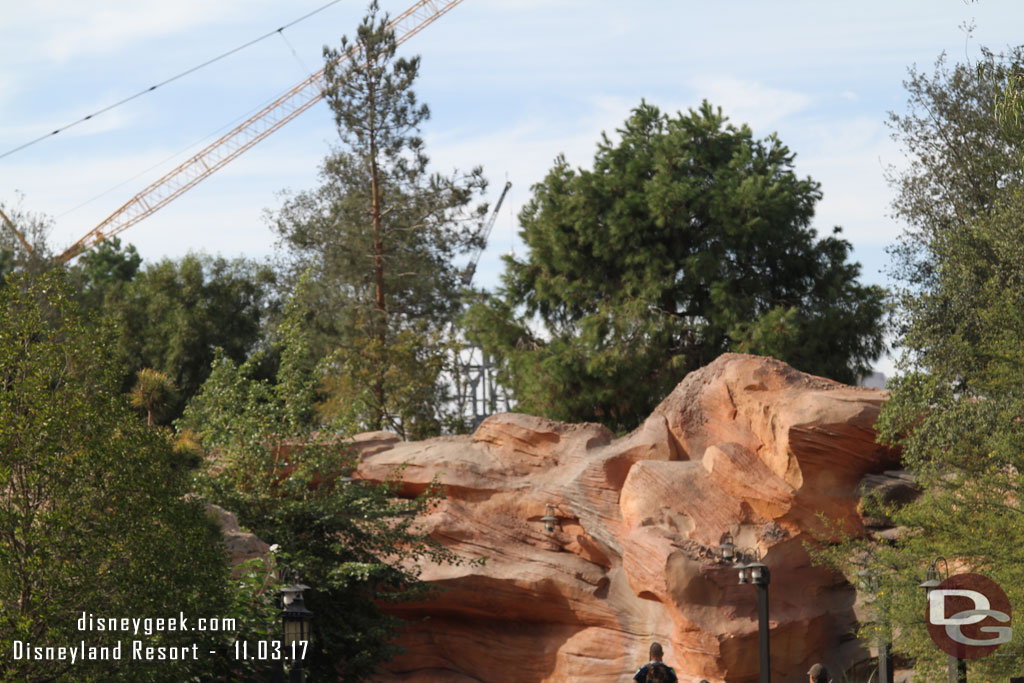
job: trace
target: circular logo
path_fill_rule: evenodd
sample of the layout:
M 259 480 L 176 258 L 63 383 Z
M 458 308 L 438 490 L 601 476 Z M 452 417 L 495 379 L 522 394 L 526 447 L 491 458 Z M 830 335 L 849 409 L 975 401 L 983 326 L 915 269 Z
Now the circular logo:
M 926 610 L 926 624 L 932 640 L 946 653 L 960 659 L 975 659 L 991 654 L 1003 643 L 1011 641 L 1011 607 L 1005 592 L 993 581 L 981 575 L 968 573 L 951 576 L 929 592 Z

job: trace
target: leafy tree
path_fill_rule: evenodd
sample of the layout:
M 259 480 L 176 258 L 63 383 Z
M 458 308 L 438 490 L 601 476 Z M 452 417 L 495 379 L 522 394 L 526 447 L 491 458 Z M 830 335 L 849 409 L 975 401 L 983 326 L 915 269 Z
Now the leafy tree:
M 326 48 L 326 98 L 334 114 L 342 144 L 322 163 L 320 188 L 290 197 L 273 220 L 289 257 L 290 287 L 306 269 L 312 269 L 312 285 L 305 291 L 315 333 L 312 342 L 317 353 L 334 353 L 333 381 L 328 386 L 332 401 L 325 406 L 329 413 L 363 429 L 391 429 L 414 438 L 439 431 L 444 388 L 438 373 L 446 354 L 446 334 L 460 309 L 461 270 L 452 264 L 452 258 L 480 244 L 479 230 L 470 220 L 469 202 L 485 187 L 480 170 L 447 176 L 431 173 L 419 130 L 430 114 L 426 105 L 419 104 L 412 88 L 419 70 L 419 58 L 397 58 L 395 37 L 374 1 L 352 41 L 344 37 L 338 50 Z M 419 371 L 404 376 L 409 367 Z
M 504 384 L 512 389 L 519 409 L 563 420 L 596 420 L 619 430 L 634 427 L 689 372 L 730 350 L 773 355 L 803 370 L 852 383 L 869 369 L 869 364 L 883 349 L 884 291 L 857 283 L 859 265 L 847 261 L 851 245 L 834 234 L 821 239 L 809 225 L 821 194 L 818 183 L 795 175 L 792 153 L 773 135 L 757 141 L 747 126 L 736 128 L 706 101 L 700 108 L 671 118 L 644 102 L 631 113 L 616 142 L 604 135 L 595 155 L 593 170 L 572 170 L 561 155 L 520 215 L 521 235 L 529 250 L 523 260 L 507 257 L 501 297 L 473 308 L 466 320 L 472 336 L 500 361 Z
M 0 278 L 11 272 L 24 271 L 39 273 L 48 268 L 52 256 L 47 242 L 47 238 L 53 223 L 48 217 L 30 212 L 21 208 L 0 202 Z
M 320 679 L 363 680 L 397 651 L 391 640 L 399 621 L 381 611 L 379 603 L 424 597 L 428 587 L 418 579 L 420 562 L 425 558 L 437 562 L 456 561 L 454 556 L 416 527 L 416 517 L 436 502 L 437 492 L 432 489 L 414 498 L 399 498 L 394 481 L 381 485 L 337 479 L 352 472 L 357 462 L 351 448 L 316 418 L 321 369 L 313 362 L 298 303 L 293 302 L 278 335 L 281 364 L 274 383 L 253 377 L 258 358 L 239 365 L 220 355 L 207 381 L 188 406 L 179 425 L 195 433 L 210 459 L 203 489 L 208 498 L 238 513 L 240 521 L 268 542 L 281 545 L 282 564 L 311 586 L 305 603 L 315 613 L 312 669 Z
M 127 393 L 133 387 L 141 370 L 148 368 L 165 374 L 179 390 L 169 401 L 160 421 L 167 423 L 180 415 L 188 398 L 194 395 L 208 375 L 217 347 L 235 361 L 242 361 L 263 342 L 263 324 L 273 307 L 271 292 L 273 276 L 269 269 L 243 259 L 231 260 L 191 254 L 177 261 L 166 259 L 139 269 L 140 259 L 131 245 L 122 249 L 119 242 L 111 241 L 84 255 L 72 269 L 71 276 L 80 289 L 83 302 L 98 313 L 111 319 L 119 333 L 112 351 L 122 367 L 122 387 Z
M 911 163 L 891 177 L 899 193 L 893 207 L 909 224 L 894 252 L 896 271 L 904 278 L 899 300 L 904 351 L 891 394 L 877 424 L 882 440 L 901 449 L 904 465 L 914 473 L 925 492 L 919 500 L 896 511 L 867 500 L 868 508 L 891 518 L 905 533 L 891 545 L 854 541 L 836 548 L 832 559 L 840 565 L 855 556 L 882 577 L 874 629 L 894 635 L 896 647 L 916 659 L 915 669 L 927 675 L 945 666 L 945 657 L 931 642 L 922 624 L 924 568 L 938 555 L 949 559 L 950 573 L 977 572 L 998 582 L 1016 607 L 1024 597 L 1024 575 L 1018 550 L 1024 542 L 1024 493 L 1019 474 L 1024 464 L 1024 358 L 1019 341 L 1024 333 L 1024 234 L 1019 218 L 1024 210 L 1024 176 L 1015 127 L 999 121 L 1001 96 L 1011 88 L 1024 63 L 1024 53 L 1018 48 L 1000 56 L 986 51 L 978 64 L 949 66 L 940 58 L 932 75 L 913 71 L 907 83 L 909 112 L 891 116 L 895 138 L 903 144 Z M 970 676 L 987 679 L 1000 678 L 1019 670 L 1019 661 L 1005 657 L 988 657 L 970 664 Z M 1002 646 L 1004 652 L 1021 652 L 1024 639 L 1016 628 L 1013 643 Z
M 88 307 L 95 311 L 102 311 L 106 299 L 122 292 L 125 285 L 133 280 L 140 270 L 142 259 L 133 245 L 129 244 L 122 246 L 121 239 L 115 236 L 103 241 L 92 249 L 82 254 L 74 265 L 69 268 L 70 279 L 79 287 L 83 300 Z
M 106 352 L 111 330 L 91 327 L 83 319 L 60 272 L 44 276 L 10 275 L 0 290 L 0 644 L 0 679 L 24 681 L 182 681 L 200 672 L 189 663 L 131 660 L 131 640 L 138 638 L 147 646 L 198 646 L 200 651 L 225 650 L 224 634 L 168 632 L 136 636 L 118 632 L 78 631 L 76 624 L 82 613 L 103 617 L 171 617 L 183 612 L 190 620 L 225 615 L 230 608 L 227 567 L 219 531 L 198 503 L 185 498 L 193 474 L 165 432 L 147 428 L 129 409 L 118 387 L 118 370 Z M 32 646 L 73 646 L 84 640 L 89 646 L 112 646 L 122 641 L 123 661 L 44 661 L 12 658 L 15 641 Z M 215 657 L 217 664 L 193 663 L 206 672 L 226 663 Z
M 893 203 L 896 215 L 906 221 L 907 227 L 893 252 L 895 274 L 912 287 L 931 286 L 937 261 L 928 250 L 940 244 L 946 234 L 963 228 L 975 218 L 989 212 L 1008 186 L 1019 183 L 1024 169 L 1020 162 L 1020 135 L 1009 131 L 1012 117 L 1000 116 L 1000 102 L 1009 102 L 1002 93 L 1014 80 L 1024 59 L 1024 48 L 1019 47 L 1002 56 L 983 49 L 981 61 L 975 65 L 956 64 L 950 69 L 943 54 L 939 57 L 931 74 L 912 68 L 905 86 L 908 92 L 908 112 L 890 114 L 890 123 L 894 138 L 907 148 L 909 164 L 905 170 L 889 169 L 889 180 L 899 193 Z

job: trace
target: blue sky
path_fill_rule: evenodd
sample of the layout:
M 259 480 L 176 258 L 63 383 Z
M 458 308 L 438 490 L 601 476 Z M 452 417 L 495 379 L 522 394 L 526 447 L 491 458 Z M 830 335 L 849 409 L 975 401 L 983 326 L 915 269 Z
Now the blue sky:
M 748 123 L 759 138 L 774 132 L 797 154 L 796 170 L 821 182 L 824 195 L 814 222 L 821 233 L 841 225 L 868 282 L 885 282 L 886 250 L 902 227 L 888 215 L 892 192 L 883 178 L 886 166 L 902 164 L 902 154 L 885 125 L 888 111 L 905 111 L 903 83 L 911 64 L 928 70 L 942 50 L 955 62 L 975 58 L 981 45 L 998 50 L 1020 40 L 1024 5 L 1016 0 L 788 1 L 691 2 L 680 0 L 466 0 L 401 48 L 423 58 L 418 93 L 434 114 L 422 133 L 437 171 L 483 165 L 494 201 L 507 177 L 514 185 L 478 269 L 477 284 L 493 286 L 498 280 L 500 254 L 522 250 L 514 215 L 560 152 L 575 166 L 589 166 L 601 131 L 613 132 L 642 98 L 670 113 L 710 100 L 736 123 Z M 314 17 L 204 69 L 0 161 L 0 202 L 54 217 L 53 243 L 60 249 L 79 238 L 147 184 L 175 166 L 226 127 L 320 68 L 322 45 L 334 45 L 360 21 L 367 2 L 342 0 Z M 5 1 L 0 39 L 0 154 L 289 22 L 325 4 L 326 0 L 177 0 Z M 274 238 L 262 215 L 280 205 L 279 191 L 314 188 L 319 164 L 337 134 L 323 102 L 170 205 L 123 234 L 147 260 L 194 251 L 261 257 L 274 251 Z M 406 9 L 407 0 L 380 0 L 392 16 Z M 969 38 L 963 24 L 976 26 Z

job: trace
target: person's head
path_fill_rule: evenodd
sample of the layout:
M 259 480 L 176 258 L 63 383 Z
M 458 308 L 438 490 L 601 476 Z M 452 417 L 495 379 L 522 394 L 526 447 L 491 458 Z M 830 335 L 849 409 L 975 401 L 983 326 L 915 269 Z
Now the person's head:
M 816 663 L 808 670 L 809 683 L 828 683 L 829 679 L 829 673 L 826 667 L 825 667 L 820 663 Z
M 661 661 L 663 657 L 663 651 L 662 647 L 659 643 L 655 642 L 650 645 L 649 653 L 650 661 Z

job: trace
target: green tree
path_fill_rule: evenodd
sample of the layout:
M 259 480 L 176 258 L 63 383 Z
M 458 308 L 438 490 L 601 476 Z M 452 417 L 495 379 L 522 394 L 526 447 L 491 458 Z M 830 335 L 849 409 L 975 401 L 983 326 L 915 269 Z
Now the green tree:
M 920 617 L 924 606 L 924 592 L 917 587 L 929 562 L 938 555 L 949 559 L 950 573 L 976 572 L 990 577 L 1003 587 L 1015 608 L 1024 598 L 1024 574 L 1018 550 L 1024 542 L 1024 491 L 1018 474 L 1024 466 L 1024 355 L 1019 344 L 1024 331 L 1024 257 L 1024 177 L 1016 128 L 1001 120 L 1000 102 L 1024 67 L 1024 51 L 1018 48 L 1000 55 L 985 51 L 978 63 L 949 65 L 940 57 L 932 74 L 913 71 L 907 82 L 908 112 L 891 116 L 895 138 L 902 143 L 911 163 L 891 177 L 898 194 L 893 206 L 908 226 L 894 252 L 896 271 L 903 279 L 898 306 L 904 352 L 878 427 L 882 441 L 900 448 L 904 465 L 914 473 L 925 493 L 915 502 L 895 511 L 868 500 L 875 514 L 888 515 L 904 534 L 893 543 L 849 542 L 832 553 L 837 565 L 855 557 L 882 577 L 882 588 L 876 601 L 879 617 L 873 628 L 894 635 L 896 647 L 917 660 L 914 669 L 928 675 L 945 667 L 945 657 L 930 641 Z M 970 664 L 970 675 L 980 680 L 1002 678 L 1019 670 L 1019 659 L 989 656 Z M 1015 628 L 1013 643 L 1002 646 L 1006 652 L 1021 652 L 1024 636 Z
M 1019 47 L 1002 56 L 983 49 L 981 59 L 976 65 L 957 64 L 951 68 L 942 54 L 930 73 L 912 68 L 904 84 L 908 94 L 908 110 L 904 113 L 891 112 L 889 116 L 893 137 L 907 148 L 909 165 L 903 170 L 889 169 L 888 179 L 898 194 L 893 203 L 894 212 L 908 224 L 892 251 L 894 274 L 911 288 L 932 287 L 940 259 L 931 253 L 950 234 L 966 228 L 976 217 L 988 214 L 1010 186 L 1020 183 L 1024 170 L 1019 151 L 1023 138 L 1014 128 L 1013 115 L 1005 110 L 1014 104 L 1013 86 L 1024 62 L 1024 48 Z
M 8 273 L 16 271 L 41 272 L 49 267 L 52 256 L 47 242 L 47 238 L 52 227 L 52 221 L 46 216 L 33 213 L 24 209 L 20 205 L 14 206 L 0 202 L 0 279 Z
M 501 296 L 472 309 L 466 320 L 472 337 L 500 361 L 504 384 L 512 389 L 519 409 L 563 420 L 596 420 L 619 430 L 634 427 L 689 372 L 730 350 L 773 355 L 805 371 L 853 383 L 883 349 L 884 291 L 857 283 L 859 265 L 847 261 L 851 245 L 834 234 L 820 239 L 809 225 L 821 194 L 818 183 L 795 175 L 792 153 L 773 135 L 757 141 L 747 126 L 736 128 L 706 102 L 698 109 L 671 118 L 644 102 L 631 113 L 616 142 L 604 135 L 595 155 L 593 170 L 572 170 L 561 155 L 520 215 L 521 235 L 529 251 L 521 261 L 507 256 Z
M 193 473 L 164 432 L 148 429 L 129 409 L 119 389 L 118 370 L 106 352 L 111 330 L 92 327 L 81 316 L 61 273 L 53 272 L 45 276 L 11 275 L 0 289 L 0 644 L 0 679 L 15 681 L 181 681 L 226 663 L 149 662 L 130 659 L 131 640 L 140 638 L 146 646 L 198 646 L 200 651 L 225 650 L 224 634 L 161 632 L 151 636 L 78 630 L 76 624 L 82 613 L 103 617 L 171 617 L 184 613 L 190 620 L 227 614 L 230 607 L 226 559 L 219 531 L 199 504 L 185 497 Z M 45 661 L 13 657 L 15 641 L 32 646 L 73 646 L 84 640 L 88 646 L 110 646 L 122 641 L 122 661 Z
M 429 588 L 419 580 L 420 561 L 449 562 L 458 559 L 416 526 L 416 518 L 436 502 L 437 492 L 433 489 L 413 498 L 400 498 L 394 481 L 380 485 L 337 478 L 351 473 L 357 464 L 354 451 L 338 433 L 319 421 L 316 409 L 322 370 L 313 360 L 298 303 L 293 302 L 278 335 L 281 364 L 274 382 L 255 378 L 256 357 L 239 365 L 220 355 L 199 394 L 190 402 L 179 425 L 195 433 L 210 459 L 204 482 L 205 496 L 238 513 L 240 521 L 266 541 L 281 545 L 281 563 L 313 588 L 306 595 L 306 605 L 315 613 L 312 670 L 322 680 L 363 680 L 398 651 L 392 640 L 398 621 L 381 610 L 380 603 L 423 598 Z
M 139 268 L 140 259 L 131 245 L 122 249 L 119 243 L 111 241 L 84 255 L 71 270 L 71 277 L 80 290 L 80 297 L 85 305 L 113 322 L 119 334 L 110 352 L 122 366 L 122 389 L 128 393 L 137 382 L 137 373 L 146 368 L 164 373 L 178 389 L 157 421 L 166 424 L 180 415 L 188 398 L 195 394 L 208 375 L 217 348 L 221 348 L 228 357 L 240 362 L 263 343 L 265 321 L 273 309 L 273 275 L 268 268 L 244 259 L 231 260 L 191 254 L 179 260 L 167 259 Z
M 334 114 L 342 145 L 322 163 L 320 188 L 290 197 L 274 217 L 274 225 L 288 254 L 289 287 L 309 268 L 314 276 L 305 294 L 314 332 L 312 342 L 317 353 L 334 353 L 334 381 L 328 386 L 333 399 L 324 407 L 333 415 L 364 429 L 391 429 L 416 438 L 439 430 L 444 388 L 438 373 L 447 352 L 447 334 L 460 309 L 461 270 L 452 264 L 452 258 L 480 244 L 479 230 L 471 220 L 469 204 L 485 186 L 480 170 L 445 177 L 430 171 L 419 129 L 430 113 L 417 99 L 412 88 L 419 70 L 419 58 L 397 58 L 395 37 L 374 1 L 352 41 L 343 38 L 339 50 L 325 48 L 327 86 L 325 96 Z M 417 373 L 404 374 L 408 368 L 419 368 Z
M 79 288 L 83 301 L 90 310 L 102 312 L 107 297 L 113 298 L 123 293 L 123 288 L 135 278 L 141 268 L 142 260 L 133 244 L 122 245 L 120 238 L 115 236 L 105 240 L 79 257 L 74 265 L 68 267 L 70 280 Z

